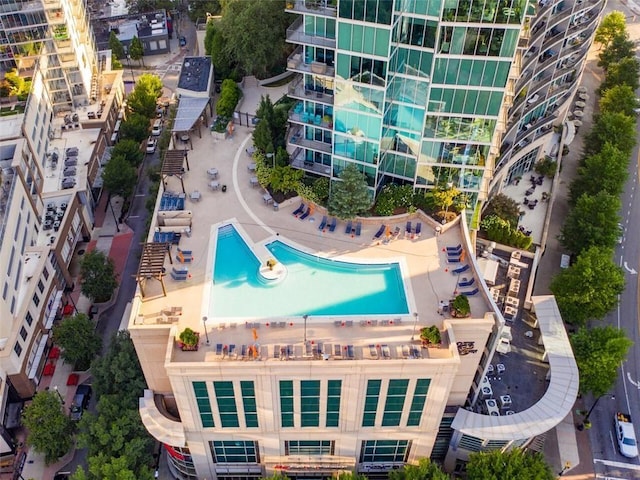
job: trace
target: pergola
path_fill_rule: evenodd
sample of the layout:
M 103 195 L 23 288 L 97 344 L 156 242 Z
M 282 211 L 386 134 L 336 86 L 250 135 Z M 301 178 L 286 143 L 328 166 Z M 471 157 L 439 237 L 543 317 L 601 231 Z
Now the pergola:
M 170 250 L 170 243 L 165 243 L 153 242 L 143 244 L 143 247 L 140 261 L 138 271 L 135 277 L 143 297 L 145 296 L 144 287 L 146 280 L 153 278 L 159 280 L 162 286 L 163 296 L 167 295 L 164 282 L 165 270 L 164 265 L 165 257 Z M 171 255 L 169 255 L 170 264 L 172 262 Z
M 186 163 L 186 170 L 189 170 L 188 158 L 186 150 L 174 150 L 166 150 L 161 170 L 161 174 L 164 185 L 167 177 L 171 176 L 175 176 L 180 179 L 183 193 L 187 193 L 186 192 L 183 180 L 183 176 L 185 172 L 184 164 Z

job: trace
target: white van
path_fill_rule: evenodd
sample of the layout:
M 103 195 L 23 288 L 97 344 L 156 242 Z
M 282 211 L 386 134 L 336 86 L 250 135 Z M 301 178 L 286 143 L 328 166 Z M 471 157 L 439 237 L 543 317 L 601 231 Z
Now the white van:
M 151 134 L 154 136 L 158 136 L 161 134 L 163 123 L 161 119 L 156 119 L 153 125 Z

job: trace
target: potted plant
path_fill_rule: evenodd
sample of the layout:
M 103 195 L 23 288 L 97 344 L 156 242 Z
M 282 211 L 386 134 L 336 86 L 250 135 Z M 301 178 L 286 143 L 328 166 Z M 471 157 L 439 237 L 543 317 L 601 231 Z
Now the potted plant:
M 439 330 L 437 326 L 433 325 L 431 326 L 422 328 L 420 332 L 420 336 L 423 346 L 430 347 L 438 347 L 441 343 L 441 335 Z
M 453 301 L 451 306 L 452 316 L 462 318 L 470 316 L 470 305 L 467 296 L 460 294 Z
M 194 351 L 198 350 L 199 342 L 199 332 L 196 332 L 187 326 L 179 335 L 179 342 L 180 346 L 183 351 Z

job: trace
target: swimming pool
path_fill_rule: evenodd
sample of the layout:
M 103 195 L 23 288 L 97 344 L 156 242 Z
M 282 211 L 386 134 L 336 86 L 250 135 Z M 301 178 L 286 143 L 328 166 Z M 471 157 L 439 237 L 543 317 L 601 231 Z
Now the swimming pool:
M 324 316 L 406 314 L 409 310 L 400 265 L 396 263 L 364 264 L 337 261 L 304 253 L 280 241 L 270 242 L 266 247 L 274 259 L 286 266 L 287 272 L 285 278 L 271 285 L 259 275 L 260 262 L 233 225 L 226 225 L 219 228 L 216 243 L 210 311 L 214 317 L 280 317 L 308 315 Z

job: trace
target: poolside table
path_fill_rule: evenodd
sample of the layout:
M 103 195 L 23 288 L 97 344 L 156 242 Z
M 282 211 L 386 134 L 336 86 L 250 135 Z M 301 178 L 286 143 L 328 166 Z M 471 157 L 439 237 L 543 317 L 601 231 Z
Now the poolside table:
M 256 169 L 256 163 L 254 162 L 247 164 L 247 168 L 249 172 L 254 172 Z
M 218 169 L 216 168 L 211 168 L 207 170 L 207 173 L 210 178 L 216 179 L 218 176 Z
M 270 204 L 273 200 L 272 196 L 268 193 L 265 193 L 262 198 L 263 198 L 263 202 L 266 204 Z
M 258 183 L 258 178 L 256 176 L 252 176 L 250 179 L 250 184 L 253 188 L 254 187 L 258 186 L 259 182 Z

